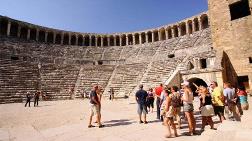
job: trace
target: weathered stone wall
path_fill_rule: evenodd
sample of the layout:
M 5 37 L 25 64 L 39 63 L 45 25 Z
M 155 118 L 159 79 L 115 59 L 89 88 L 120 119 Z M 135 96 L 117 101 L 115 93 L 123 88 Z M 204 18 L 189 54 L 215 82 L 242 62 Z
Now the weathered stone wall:
M 251 15 L 234 20 L 231 20 L 230 10 L 228 5 L 238 1 L 236 0 L 208 0 L 209 10 L 209 15 L 213 44 L 214 48 L 218 51 L 223 51 L 227 54 L 234 69 L 238 76 L 248 75 L 250 86 L 250 90 L 252 87 L 252 64 L 250 63 L 248 58 L 252 56 L 252 19 Z M 249 2 L 250 11 L 252 12 L 252 0 L 248 0 Z

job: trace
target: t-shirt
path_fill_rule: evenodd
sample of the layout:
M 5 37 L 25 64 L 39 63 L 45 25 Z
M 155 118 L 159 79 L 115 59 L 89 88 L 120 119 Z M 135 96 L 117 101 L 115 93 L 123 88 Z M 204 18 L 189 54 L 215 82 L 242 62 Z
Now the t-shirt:
M 215 106 L 224 106 L 224 101 L 222 100 L 224 96 L 222 91 L 221 88 L 217 87 L 215 88 L 214 89 L 212 93 L 213 103 Z
M 229 88 L 225 88 L 223 92 L 225 97 L 226 97 L 227 102 L 231 102 L 235 97 L 235 93 L 234 89 Z
M 95 91 L 91 91 L 90 96 L 90 103 L 93 104 L 98 104 L 94 102 L 93 99 L 94 98 L 98 103 L 98 96 L 96 92 Z
M 145 105 L 146 103 L 146 99 L 148 95 L 146 91 L 144 90 L 141 90 L 137 91 L 137 92 L 135 96 L 137 97 L 137 103 L 140 104 Z
M 156 95 L 160 96 L 163 90 L 163 87 L 159 86 L 160 87 L 156 87 L 155 90 Z

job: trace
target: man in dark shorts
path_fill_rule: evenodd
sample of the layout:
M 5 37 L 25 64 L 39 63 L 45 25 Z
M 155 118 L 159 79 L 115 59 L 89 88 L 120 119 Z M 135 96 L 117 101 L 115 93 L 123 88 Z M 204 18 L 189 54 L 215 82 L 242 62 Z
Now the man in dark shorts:
M 99 128 L 101 128 L 105 126 L 101 124 L 100 115 L 100 106 L 101 106 L 98 95 L 97 94 L 98 90 L 99 91 L 98 87 L 99 89 L 98 85 L 95 85 L 92 90 L 90 94 L 90 117 L 89 121 L 88 128 L 95 127 L 91 124 L 92 122 L 92 118 L 95 114 L 97 118 L 97 123 Z
M 38 107 L 39 96 L 41 95 L 41 91 L 36 91 L 34 95 L 34 108 L 37 104 Z
M 146 91 L 144 89 L 143 91 L 143 86 L 142 84 L 138 87 L 140 88 L 136 93 L 135 97 L 138 104 L 138 110 L 137 110 L 139 117 L 139 123 L 143 123 L 147 124 L 148 122 L 146 121 L 147 107 L 147 97 L 148 95 Z M 142 121 L 142 113 L 143 115 L 144 121 Z
M 26 107 L 28 103 L 30 108 L 30 103 L 32 96 L 31 97 L 30 92 L 27 92 L 26 97 L 26 99 L 27 97 L 25 107 Z

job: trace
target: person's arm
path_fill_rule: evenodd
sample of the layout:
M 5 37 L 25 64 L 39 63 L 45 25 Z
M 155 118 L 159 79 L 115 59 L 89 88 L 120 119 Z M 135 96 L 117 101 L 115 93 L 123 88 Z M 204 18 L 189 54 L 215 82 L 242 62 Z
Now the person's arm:
M 168 112 L 170 107 L 171 99 L 168 95 L 166 101 L 165 99 L 166 104 L 166 108 L 165 111 Z
M 181 99 L 185 102 L 188 102 L 189 97 L 189 93 L 185 91 Z

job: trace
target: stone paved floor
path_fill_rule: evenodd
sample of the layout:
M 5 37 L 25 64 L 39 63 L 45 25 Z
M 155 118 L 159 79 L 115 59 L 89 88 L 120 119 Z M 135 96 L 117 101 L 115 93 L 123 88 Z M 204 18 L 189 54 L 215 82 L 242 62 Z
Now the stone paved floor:
M 24 104 L 19 103 L 15 104 L 8 104 L 0 105 L 0 141 L 79 141 L 77 140 L 108 141 L 114 140 L 121 141 L 161 141 L 165 140 L 188 141 L 214 141 L 218 140 L 225 141 L 235 140 L 252 141 L 251 134 L 252 136 L 252 110 L 246 111 L 241 123 L 227 121 L 222 124 L 216 123 L 217 131 L 210 130 L 208 126 L 201 136 L 184 136 L 183 133 L 187 132 L 187 122 L 183 123 L 183 129 L 178 131 L 180 136 L 177 138 L 172 138 L 168 139 L 164 138 L 166 132 L 166 128 L 160 122 L 155 119 L 157 113 L 149 113 L 148 116 L 149 124 L 146 125 L 137 123 L 136 106 L 134 99 L 130 98 L 125 100 L 117 100 L 112 102 L 105 99 L 103 99 L 102 112 L 102 120 L 105 127 L 101 129 L 97 127 L 89 129 L 87 128 L 88 116 L 89 112 L 88 107 L 88 100 L 77 100 L 55 101 L 41 101 L 39 107 L 24 107 Z M 201 120 L 197 112 L 195 112 L 197 121 L 197 128 L 199 131 Z M 196 98 L 195 103 L 195 109 L 199 109 L 197 107 L 198 100 Z M 214 121 L 218 121 L 218 117 L 214 117 Z

